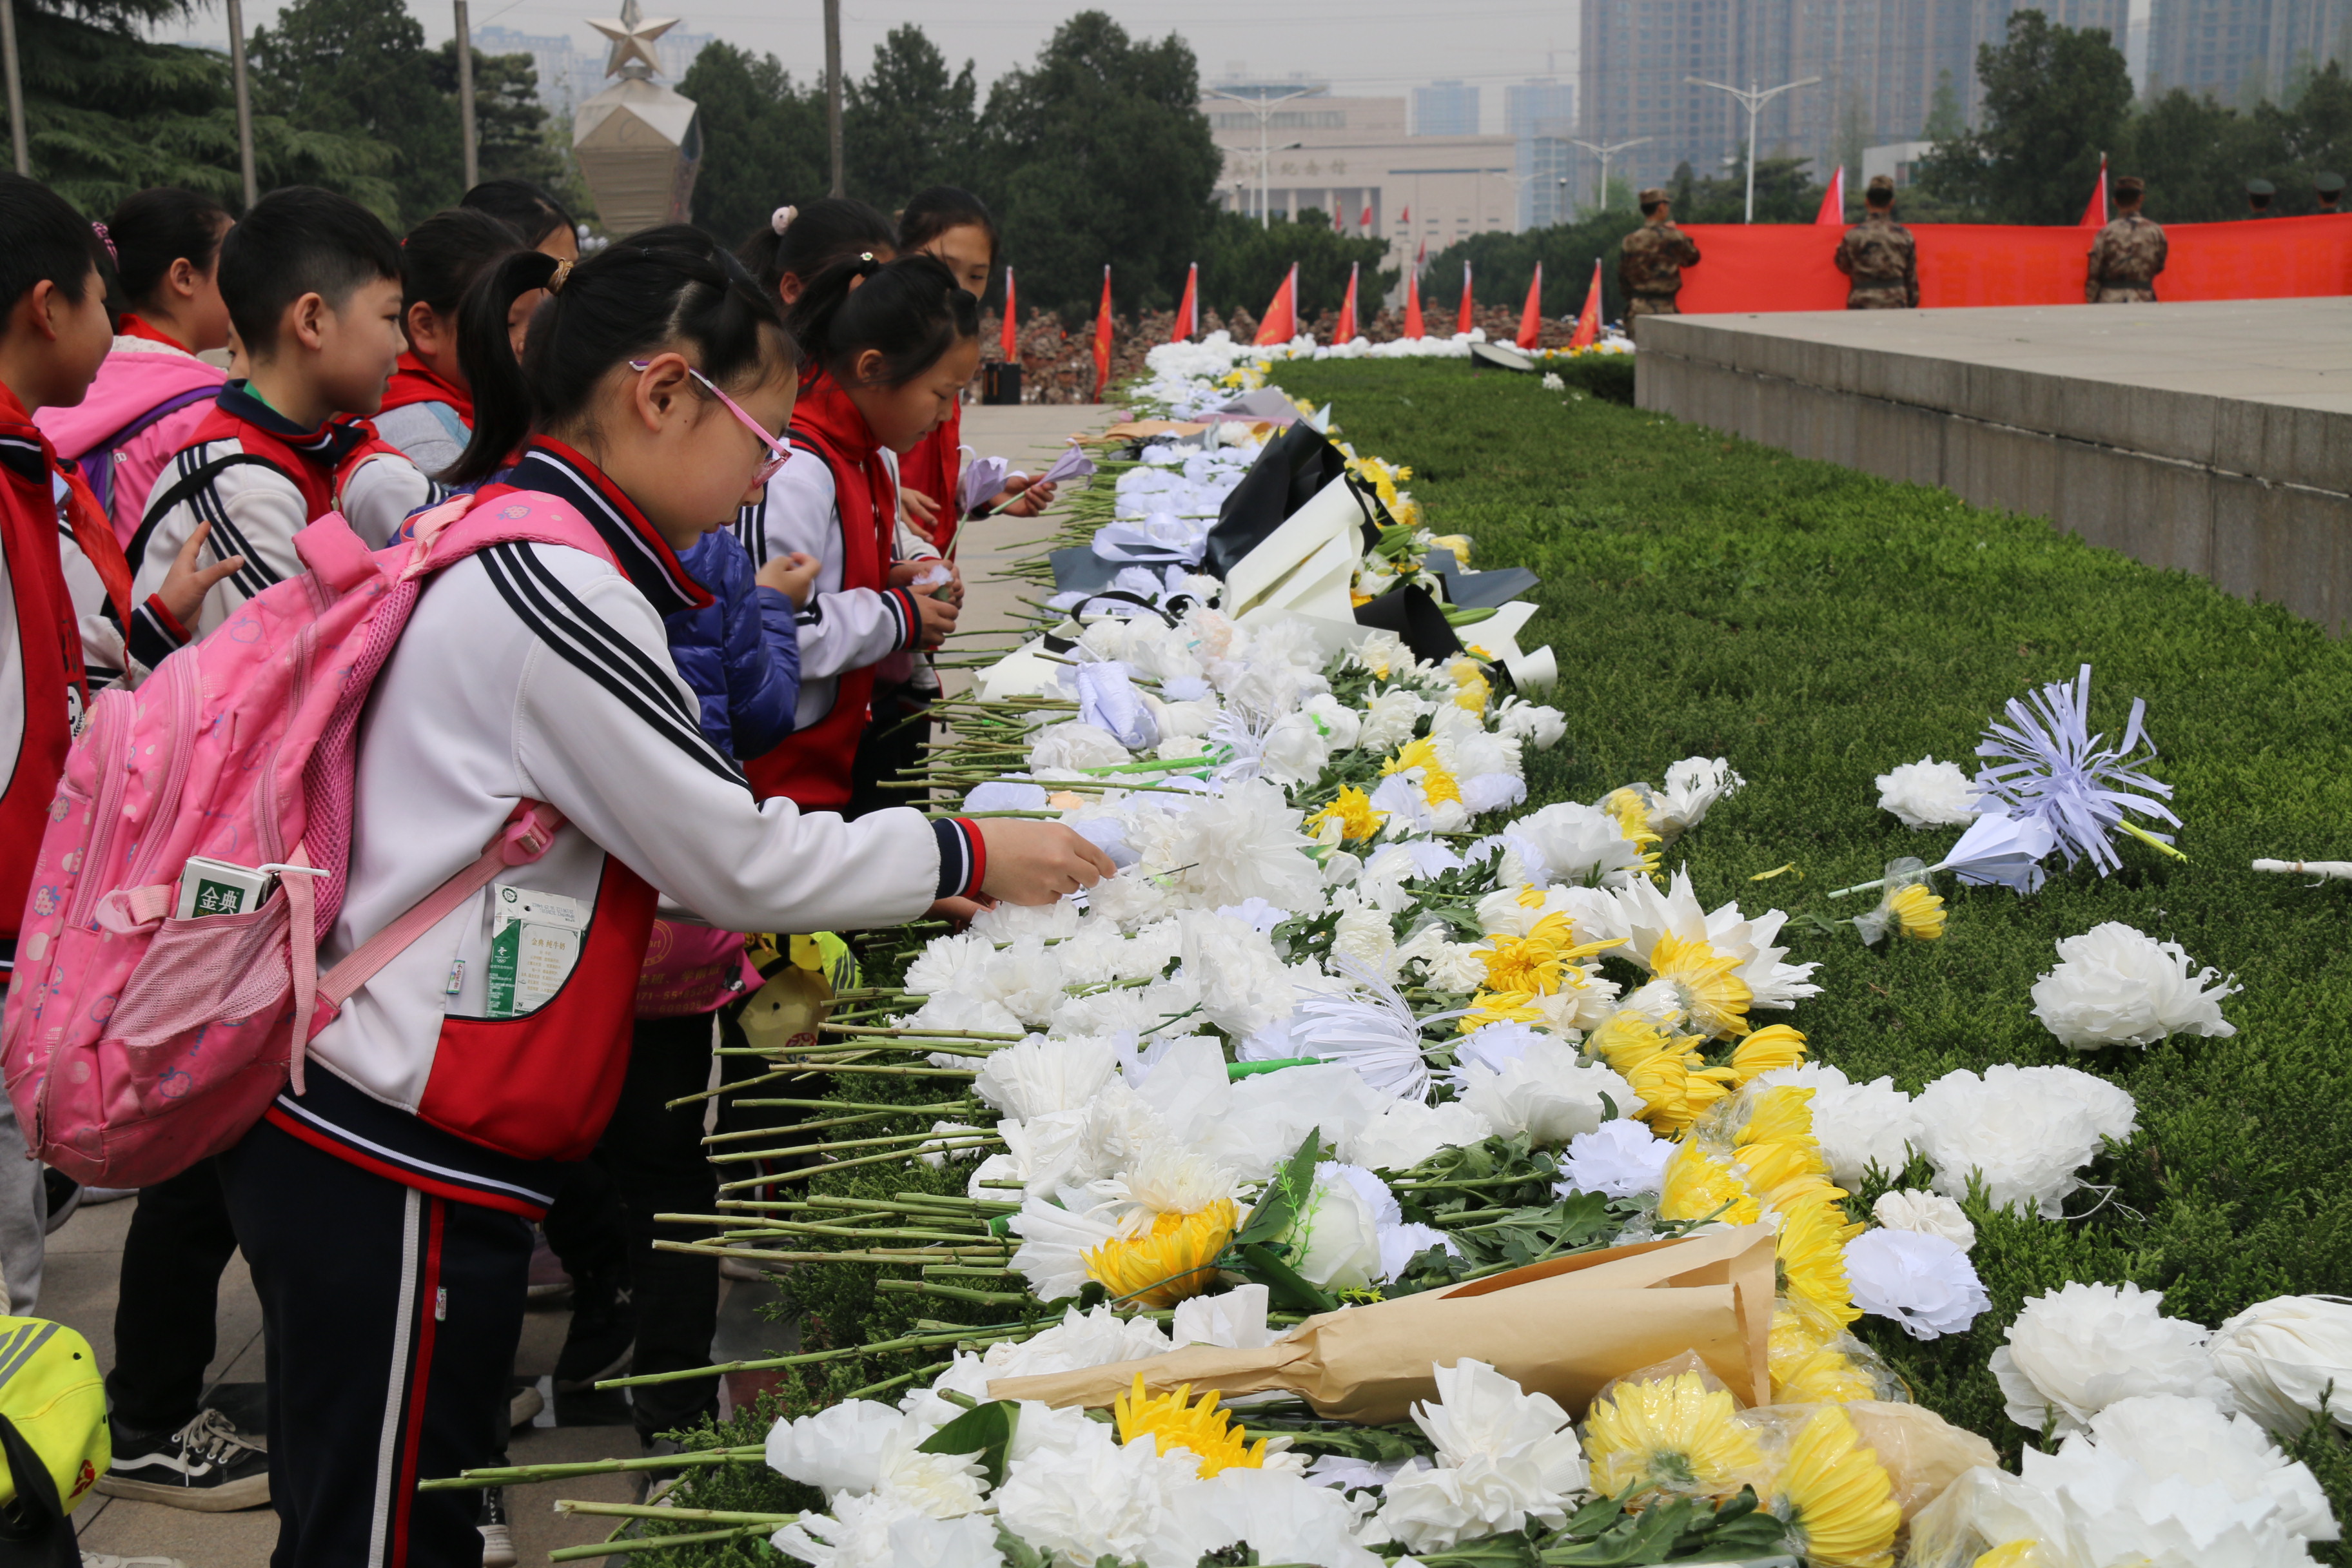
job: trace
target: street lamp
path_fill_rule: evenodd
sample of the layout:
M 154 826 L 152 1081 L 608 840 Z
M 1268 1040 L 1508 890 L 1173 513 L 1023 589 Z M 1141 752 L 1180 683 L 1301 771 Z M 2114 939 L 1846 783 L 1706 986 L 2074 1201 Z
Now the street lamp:
M 1745 91 L 1730 85 L 1686 76 L 1685 82 L 1724 91 L 1743 106 L 1748 114 L 1745 222 L 1752 224 L 1756 153 L 1757 119 L 1762 106 L 1782 93 L 1805 86 L 1818 84 L 1822 79 L 1815 77 L 1782 84 L 1769 89 L 1759 89 L 1753 84 Z
M 1270 228 L 1266 172 L 1271 149 L 1267 146 L 1267 130 L 1270 114 L 1275 107 L 1298 98 L 1312 95 L 1317 89 L 1307 89 L 1295 91 L 1275 98 L 1252 98 L 1211 89 L 1206 96 L 1241 103 L 1256 112 L 1260 130 L 1260 201 L 1262 227 Z
M 1654 138 L 1644 137 L 1610 144 L 1601 144 L 1572 139 L 1571 144 L 1594 153 L 1600 162 L 1600 185 L 1595 210 L 1605 210 L 1607 200 L 1607 173 L 1610 161 L 1617 153 L 1650 142 Z

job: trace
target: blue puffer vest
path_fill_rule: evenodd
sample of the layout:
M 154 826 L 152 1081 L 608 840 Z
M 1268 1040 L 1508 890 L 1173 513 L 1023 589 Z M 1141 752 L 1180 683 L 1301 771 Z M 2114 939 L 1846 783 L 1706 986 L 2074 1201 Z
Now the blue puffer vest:
M 755 567 L 743 545 L 725 528 L 709 533 L 677 558 L 686 570 L 714 596 L 711 605 L 667 616 L 664 626 L 676 666 L 699 699 L 700 728 L 712 743 L 740 761 L 754 758 L 772 749 L 792 731 L 799 681 L 799 647 L 796 608 L 784 594 L 755 584 Z

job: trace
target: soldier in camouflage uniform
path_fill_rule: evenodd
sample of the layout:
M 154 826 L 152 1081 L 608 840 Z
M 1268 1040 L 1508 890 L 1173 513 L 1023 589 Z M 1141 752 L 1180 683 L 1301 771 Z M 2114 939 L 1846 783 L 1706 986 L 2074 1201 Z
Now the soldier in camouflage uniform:
M 1639 193 L 1638 201 L 1644 226 L 1626 237 L 1621 245 L 1620 280 L 1626 298 L 1627 320 L 1645 315 L 1679 313 L 1676 300 L 1682 282 L 1682 268 L 1698 264 L 1701 256 L 1696 244 L 1674 225 L 1664 190 L 1648 187 Z
M 1894 221 L 1895 184 L 1889 176 L 1873 176 L 1865 193 L 1866 212 L 1863 222 L 1846 231 L 1833 258 L 1836 267 L 1851 278 L 1847 310 L 1916 309 L 1919 300 L 1915 239 L 1908 229 Z
M 2163 228 L 2139 213 L 2145 184 L 2136 175 L 2117 179 L 2114 186 L 2116 217 L 2099 231 L 2090 250 L 2086 279 L 2086 303 L 2156 302 L 2154 280 L 2166 266 L 2168 246 Z

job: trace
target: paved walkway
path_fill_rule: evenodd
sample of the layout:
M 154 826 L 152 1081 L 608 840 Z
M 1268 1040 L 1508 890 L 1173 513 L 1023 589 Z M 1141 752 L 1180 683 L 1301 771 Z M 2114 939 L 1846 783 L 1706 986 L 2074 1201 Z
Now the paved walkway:
M 84 1550 L 130 1556 L 168 1556 L 192 1568 L 263 1568 L 276 1540 L 277 1516 L 267 1508 L 229 1514 L 204 1514 L 92 1495 L 75 1513 Z M 90 1341 L 103 1367 L 113 1365 L 112 1324 L 122 1245 L 135 1199 L 80 1209 L 50 1239 L 41 1313 L 76 1328 Z M 260 1310 L 241 1257 L 232 1261 L 221 1283 L 217 1353 L 207 1373 L 208 1399 L 222 1405 L 249 1435 L 259 1436 L 263 1357 Z M 1104 427 L 1112 411 L 1081 405 L 992 408 L 974 405 L 964 413 L 964 439 L 979 452 L 1009 457 L 1016 468 L 1041 473 L 1076 432 Z M 550 1550 L 601 1541 L 615 1522 L 553 1514 L 554 1498 L 630 1501 L 630 1484 L 616 1477 L 509 1489 L 508 1501 L 520 1563 L 543 1563 Z M 537 1425 L 516 1432 L 509 1458 L 518 1465 L 632 1457 L 637 1447 L 624 1407 L 606 1399 L 572 1401 L 540 1418 L 588 1423 Z M 1053 528 L 1047 520 L 1003 519 L 976 524 L 960 553 L 969 583 L 965 626 L 1001 630 L 1011 626 L 1025 584 L 993 578 L 995 563 L 1032 550 Z M 728 1280 L 716 1355 L 723 1360 L 790 1351 L 793 1330 L 758 1317 L 755 1307 L 772 1287 Z M 527 1314 L 517 1374 L 534 1381 L 551 1375 L 570 1316 L 560 1307 Z
M 1018 599 L 1036 595 L 1036 585 L 1022 580 L 995 577 L 999 566 L 1032 552 L 1055 531 L 1057 520 L 997 517 L 968 525 L 957 554 L 966 581 L 966 606 L 950 651 L 960 644 L 1000 645 L 1009 641 L 1003 634 L 1019 626 L 1027 611 Z M 967 406 L 962 416 L 963 441 L 979 454 L 1003 456 L 1020 471 L 1041 474 L 1061 454 L 1071 436 L 1105 429 L 1120 412 L 1099 405 L 1024 405 L 1016 406 Z M 943 685 L 952 693 L 969 687 L 969 671 L 942 671 Z

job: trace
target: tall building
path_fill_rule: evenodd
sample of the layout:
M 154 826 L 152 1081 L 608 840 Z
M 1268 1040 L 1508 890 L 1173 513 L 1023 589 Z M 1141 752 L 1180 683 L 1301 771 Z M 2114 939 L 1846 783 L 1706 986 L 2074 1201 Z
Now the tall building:
M 2313 68 L 2329 58 L 2352 58 L 2352 4 L 2345 0 L 2154 0 L 2149 22 L 2147 69 L 2150 91 L 2160 92 L 2177 87 L 2242 106 L 2279 94 L 2297 70 Z
M 1412 134 L 1418 136 L 1449 136 L 1477 135 L 1480 128 L 1480 89 L 1459 80 L 1436 82 L 1412 90 Z
M 1576 151 L 1568 140 L 1575 134 L 1575 84 L 1544 77 L 1505 87 L 1505 132 L 1518 143 L 1515 158 L 1519 226 L 1544 226 L 1568 221 L 1574 210 L 1569 163 Z
M 1647 138 L 1612 164 L 1635 184 L 1662 184 L 1685 161 L 1702 176 L 1735 171 L 1748 134 L 1747 113 L 1728 94 L 1686 81 L 1694 77 L 1746 89 L 1819 77 L 1821 82 L 1783 94 L 1763 109 L 1756 126 L 1759 157 L 1807 157 L 1820 173 L 1864 146 L 1916 137 L 1927 119 L 1940 74 L 1948 70 L 1971 117 L 1980 94 L 1974 76 L 1978 47 L 2002 41 L 2010 15 L 2033 0 L 1583 0 L 1580 132 L 1586 141 L 1614 142 Z M 2129 0 L 2044 0 L 2037 6 L 2056 24 L 2106 28 L 2121 49 L 2126 39 Z M 2176 3 L 2261 5 L 2264 0 L 2169 0 Z M 2276 4 L 2320 4 L 2328 0 L 2271 0 Z
M 1517 139 L 1542 135 L 1558 136 L 1570 134 L 1575 125 L 1576 84 L 1546 78 L 1505 87 L 1505 133 Z

